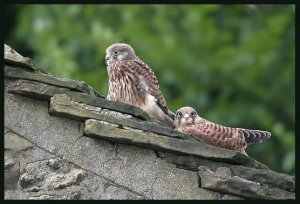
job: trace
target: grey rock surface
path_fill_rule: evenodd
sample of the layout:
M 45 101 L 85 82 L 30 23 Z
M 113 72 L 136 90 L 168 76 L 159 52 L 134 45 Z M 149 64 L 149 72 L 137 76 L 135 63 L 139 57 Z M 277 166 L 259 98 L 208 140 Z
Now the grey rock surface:
M 50 116 L 48 112 L 48 102 L 37 100 L 21 96 L 5 93 L 5 126 L 30 141 L 36 148 L 41 149 L 55 157 L 59 157 L 75 165 L 84 171 L 92 173 L 127 190 L 134 194 L 137 198 L 150 199 L 215 199 L 220 197 L 219 193 L 206 190 L 198 187 L 198 183 L 197 172 L 190 171 L 176 168 L 176 166 L 168 163 L 158 158 L 153 150 L 120 144 L 116 144 L 103 140 L 83 137 L 83 124 L 79 122 L 67 118 Z M 38 197 L 34 199 L 52 199 L 57 197 L 49 195 L 42 197 Z M 120 192 L 113 187 L 108 190 L 115 192 Z M 26 198 L 33 199 L 32 194 L 27 194 Z M 23 165 L 21 172 L 25 171 L 27 165 Z M 7 199 L 12 199 L 7 193 Z M 70 197 L 60 197 L 66 199 L 70 199 Z M 41 188 L 39 191 L 46 191 Z M 57 188 L 52 191 L 59 191 Z
M 262 185 L 267 186 L 271 188 L 277 188 L 292 192 L 295 192 L 295 176 L 292 176 L 276 172 L 270 170 L 258 169 L 249 169 L 243 166 L 238 165 L 240 166 L 232 166 L 230 167 L 233 175 L 236 176 L 247 179 L 252 181 L 261 183 Z
M 17 162 L 13 161 L 10 166 L 9 169 L 5 169 L 4 172 L 4 178 L 5 188 L 8 189 L 16 189 L 19 180 L 20 174 L 20 166 L 19 162 Z
M 69 89 L 51 85 L 43 83 L 32 81 L 25 80 L 21 79 L 12 79 L 10 80 L 6 79 L 5 82 L 5 87 L 8 92 L 18 94 L 25 96 L 31 96 L 31 97 L 43 100 L 47 100 L 49 101 L 51 97 L 55 94 L 60 94 L 65 93 L 70 90 Z
M 244 166 L 240 165 L 234 165 L 227 163 L 218 161 L 214 161 L 205 159 L 200 159 L 192 155 L 177 155 L 173 153 L 167 152 L 169 153 L 163 152 L 158 152 L 158 156 L 168 162 L 177 165 L 178 167 L 195 171 L 198 170 L 198 166 L 205 166 L 213 171 L 221 171 L 225 174 L 231 173 L 233 176 L 237 176 L 242 178 L 256 182 L 260 182 L 262 185 L 267 186 L 271 188 L 277 188 L 292 192 L 295 192 L 295 176 L 292 176 L 272 171 L 271 170 L 248 168 Z M 224 171 L 221 170 L 224 168 Z
M 58 77 L 40 72 L 33 72 L 25 70 L 15 66 L 5 65 L 4 68 L 4 72 L 5 76 L 10 78 L 17 79 L 22 79 L 40 82 L 47 84 L 54 85 L 59 87 L 68 88 L 68 89 L 77 91 L 90 94 L 99 97 L 103 97 L 102 95 L 97 92 L 87 84 L 85 82 L 72 80 L 70 79 Z
M 262 185 L 260 182 L 256 182 L 243 178 L 236 176 L 232 176 L 232 171 L 228 168 L 220 168 L 215 172 L 211 171 L 211 170 L 204 166 L 199 166 L 199 173 L 201 181 L 201 187 L 207 189 L 214 190 L 220 192 L 231 194 L 250 199 L 276 199 L 280 200 L 285 199 L 295 199 L 295 194 L 278 188 L 275 188 Z
M 72 185 L 78 185 L 83 180 L 86 175 L 86 171 L 82 170 L 83 169 L 76 168 L 62 161 L 58 158 L 48 160 L 40 161 L 28 164 L 23 171 L 22 175 L 20 177 L 20 186 L 26 191 L 31 191 L 36 192 L 42 190 L 52 190 L 63 189 Z
M 4 60 L 6 64 L 14 65 L 26 68 L 27 69 L 35 71 L 38 71 L 42 73 L 49 74 L 48 72 L 43 69 L 35 62 L 31 59 L 26 57 L 24 57 L 17 52 L 9 46 L 5 44 L 4 45 Z

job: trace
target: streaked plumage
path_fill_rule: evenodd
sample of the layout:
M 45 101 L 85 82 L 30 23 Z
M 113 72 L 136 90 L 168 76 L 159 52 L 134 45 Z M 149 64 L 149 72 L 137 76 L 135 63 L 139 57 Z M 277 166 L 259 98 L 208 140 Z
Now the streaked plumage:
M 165 100 L 159 88 L 159 85 L 155 75 L 151 68 L 137 57 L 133 49 L 130 45 L 122 43 L 117 43 L 110 46 L 106 49 L 106 55 L 105 60 L 106 60 L 109 82 L 109 89 L 107 99 L 110 100 L 125 102 L 139 107 L 147 112 L 147 113 L 161 122 L 169 126 L 174 127 L 173 121 L 175 116 L 172 112 L 168 110 Z
M 239 151 L 245 154 L 245 150 L 247 146 L 247 144 L 260 143 L 265 139 L 269 138 L 272 134 L 270 132 L 258 130 L 252 130 L 240 128 L 236 128 L 226 127 L 209 121 L 197 115 L 197 112 L 193 108 L 189 107 L 183 107 L 177 110 L 174 122 L 177 130 L 182 132 L 191 134 L 201 139 L 207 143 L 219 147 Z

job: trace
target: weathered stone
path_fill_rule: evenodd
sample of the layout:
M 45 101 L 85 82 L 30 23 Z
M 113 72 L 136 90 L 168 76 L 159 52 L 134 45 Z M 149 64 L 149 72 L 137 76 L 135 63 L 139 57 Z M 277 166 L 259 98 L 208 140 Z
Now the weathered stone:
M 56 155 L 61 156 L 65 155 L 71 147 L 83 134 L 83 123 L 66 118 L 56 117 L 51 117 L 48 112 L 49 102 L 40 100 L 34 100 L 34 99 L 12 94 L 6 92 L 4 97 L 5 101 L 4 117 L 5 115 L 5 126 L 19 135 L 26 139 L 30 141 L 34 141 L 33 144 L 39 144 L 41 149 L 45 149 L 49 152 Z M 38 159 L 38 152 L 36 152 L 34 156 Z M 71 135 L 68 138 L 62 137 L 66 135 Z
M 4 170 L 5 184 L 5 188 L 10 189 L 16 189 L 19 178 L 20 172 L 20 164 L 19 160 L 21 156 L 25 154 L 32 149 L 34 145 L 27 140 L 10 131 L 7 130 L 5 134 L 4 135 Z
M 34 196 L 29 198 L 29 200 L 48 200 L 52 198 L 52 196 L 48 195 L 41 195 L 37 196 Z
M 4 164 L 4 170 L 10 170 L 13 168 L 11 167 L 15 167 L 14 166 L 16 163 L 17 162 L 13 159 L 5 159 Z
M 52 158 L 54 159 L 49 159 L 47 163 L 46 163 L 50 168 L 54 170 L 58 170 L 62 165 L 62 164 L 61 160 L 57 158 Z M 68 169 L 67 167 L 67 172 L 70 171 L 69 167 Z
M 218 161 L 214 161 L 190 155 L 177 155 L 173 153 L 163 152 L 158 152 L 158 156 L 166 161 L 170 163 L 176 164 L 178 167 L 194 171 L 198 171 L 198 166 L 205 166 L 214 171 L 216 171 L 220 174 L 237 176 L 242 178 L 256 182 L 260 182 L 262 185 L 274 188 L 278 188 L 289 191 L 295 191 L 295 177 L 288 175 L 276 172 L 270 170 L 249 168 L 241 165 L 234 165 L 227 163 Z
M 10 170 L 4 170 L 4 185 L 5 189 L 16 189 L 17 187 L 18 182 L 20 174 L 20 167 L 19 162 L 14 162 L 14 164 L 8 169 Z
M 242 197 L 250 199 L 295 199 L 295 194 L 281 189 L 262 186 L 260 183 L 251 181 L 237 176 L 233 176 L 227 175 L 225 178 L 224 175 L 219 175 L 219 173 L 210 171 L 207 167 L 203 166 L 199 168 L 199 172 L 201 183 L 201 187 L 207 189 L 213 190 L 219 192 L 236 195 Z
M 50 190 L 66 188 L 66 187 L 80 183 L 83 179 L 86 173 L 84 170 L 76 168 L 66 163 L 61 162 L 59 158 L 55 158 L 48 161 L 39 161 L 32 163 L 28 164 L 25 169 L 25 172 L 21 175 L 20 179 L 20 183 L 21 187 L 26 189 L 26 191 L 31 191 Z M 49 163 L 51 163 L 51 160 L 56 160 L 60 165 L 55 166 L 58 168 L 51 168 L 51 164 L 49 167 Z
M 156 171 L 156 175 L 155 179 L 152 183 L 152 187 L 148 191 L 152 199 L 171 199 L 169 200 L 184 199 L 209 199 L 209 200 L 218 198 L 221 194 L 213 192 L 208 191 L 205 189 L 199 188 L 198 183 L 198 176 L 192 172 L 182 169 L 178 169 L 174 168 L 174 165 L 168 165 L 162 160 L 158 159 L 155 161 L 155 165 L 159 169 Z M 166 195 L 167 192 L 167 197 Z
M 47 74 L 48 74 L 48 72 L 40 67 L 38 64 L 31 59 L 26 57 L 24 57 L 18 53 L 8 45 L 4 44 L 4 58 L 5 64 L 18 65 L 16 66 L 23 67 L 30 70 L 37 71 Z
M 143 133 L 116 128 L 112 126 L 102 124 L 98 121 L 91 119 L 85 121 L 85 129 L 84 131 L 86 135 L 97 138 L 106 139 L 111 141 L 124 143 L 127 144 L 131 144 L 147 148 L 150 148 L 158 150 L 163 150 L 169 152 L 173 152 L 179 154 L 192 155 L 213 160 L 222 161 L 231 163 L 236 164 L 242 164 L 246 165 L 253 164 L 257 164 L 258 162 L 236 151 L 229 150 L 216 147 L 203 143 L 185 140 L 180 140 L 168 137 L 163 137 L 150 133 L 145 132 Z M 251 165 L 252 167 L 256 167 L 255 165 Z M 253 160 L 250 162 L 247 160 Z
M 50 101 L 50 105 L 49 112 L 52 115 L 63 116 L 75 119 L 81 121 L 87 119 L 97 119 L 116 124 L 121 126 L 133 128 L 155 133 L 172 137 L 184 139 L 188 139 L 193 140 L 193 138 L 188 135 L 183 134 L 170 128 L 166 127 L 150 122 L 138 120 L 128 118 L 127 117 L 125 121 L 123 116 L 123 118 L 114 117 L 113 114 L 102 114 L 101 108 L 94 107 L 94 111 L 89 105 L 83 104 L 77 103 L 79 102 L 72 101 L 71 97 L 67 94 L 59 94 L 53 96 Z M 110 103 L 107 100 L 106 103 Z
M 19 162 L 20 166 L 20 170 L 24 169 L 27 164 L 30 163 L 41 160 L 50 159 L 54 157 L 55 156 L 37 147 L 24 137 L 13 132 L 9 128 L 5 127 L 6 132 L 4 136 L 4 139 L 6 146 L 4 146 L 4 156 L 5 170 L 10 170 L 10 169 L 15 163 Z
M 220 178 L 225 178 L 232 177 L 232 172 L 230 168 L 226 167 L 218 167 L 216 170 L 216 172 Z
M 198 178 L 197 173 L 177 168 L 173 165 L 167 164 L 163 161 L 157 158 L 155 154 L 151 149 L 147 149 L 120 144 L 111 145 L 111 142 L 99 139 L 95 139 L 87 137 L 84 137 L 76 143 L 70 151 L 70 157 L 67 157 L 73 162 L 105 177 L 113 180 L 121 186 L 125 186 L 135 192 L 139 193 L 147 199 L 215 199 L 219 194 L 214 192 L 212 193 L 206 190 L 198 188 Z
M 293 176 L 288 175 L 276 172 L 270 170 L 258 169 L 250 169 L 243 166 L 233 166 L 229 168 L 231 168 L 233 175 L 253 181 L 258 182 L 266 186 L 270 187 L 283 189 L 285 190 L 294 192 L 295 190 L 295 177 Z
M 29 195 L 29 199 L 37 200 L 52 199 L 101 199 L 123 199 L 140 199 L 141 197 L 132 193 L 120 186 L 114 184 L 90 173 L 78 168 L 71 164 L 59 158 L 53 158 L 53 159 L 34 162 L 27 165 L 20 179 L 20 184 L 25 192 Z
M 24 96 L 31 97 L 43 100 L 47 100 L 49 101 L 51 97 L 55 94 L 60 94 L 65 93 L 70 90 L 69 89 L 51 85 L 43 83 L 32 81 L 30 81 L 21 79 L 19 80 L 5 80 L 5 84 L 7 91 L 8 91 L 12 93 L 19 94 Z
M 24 200 L 29 199 L 26 192 L 25 194 L 21 189 L 17 188 L 19 189 L 4 189 L 4 200 Z
M 101 112 L 102 114 L 115 117 L 116 118 L 124 119 L 128 119 L 133 118 L 133 116 L 128 114 L 118 112 L 106 109 L 102 109 Z
M 129 104 L 116 101 L 110 101 L 96 97 L 86 94 L 81 94 L 74 92 L 68 92 L 67 94 L 70 98 L 70 100 L 75 101 L 79 103 L 83 103 L 94 106 L 99 107 L 103 109 L 107 109 L 120 112 L 123 113 L 132 115 L 137 118 L 143 119 L 149 121 L 153 121 L 154 119 L 149 116 L 146 112 L 139 108 L 135 106 Z
M 245 199 L 238 196 L 231 195 L 227 194 L 223 195 L 220 199 L 221 200 L 245 200 Z
M 216 169 L 221 166 L 230 166 L 230 164 L 224 162 L 213 160 L 203 158 L 192 155 L 179 155 L 174 153 L 158 151 L 157 154 L 157 156 L 165 160 L 166 162 L 174 164 L 179 168 L 187 169 L 193 171 L 198 171 L 198 167 L 201 166 L 206 166 L 210 168 L 211 169 Z
M 12 132 L 7 132 L 4 137 L 5 138 L 4 143 L 4 149 L 6 150 L 10 150 L 17 154 L 22 151 L 27 151 L 25 150 L 30 149 L 34 147 L 34 146 L 32 143 L 25 139 Z
M 99 107 L 90 107 L 90 105 L 73 101 L 71 99 L 69 95 L 65 94 L 57 94 L 52 97 L 51 96 L 50 102 L 49 113 L 52 115 L 68 117 L 76 120 L 83 121 L 86 119 L 91 118 L 100 118 L 102 114 L 101 113 L 101 108 Z
M 78 81 L 59 77 L 55 77 L 55 76 L 38 72 L 32 72 L 26 71 L 18 67 L 8 66 L 10 65 L 5 65 L 4 70 L 5 77 L 17 79 L 22 79 L 40 82 L 51 85 L 53 85 L 64 88 L 89 94 L 99 97 L 104 97 L 101 95 L 86 83 L 82 81 Z
M 72 177 L 67 177 L 68 182 L 62 183 L 62 185 L 56 185 L 53 181 L 53 188 L 57 186 L 57 189 L 49 190 L 44 190 L 40 188 L 33 188 L 33 186 L 22 191 L 19 190 L 17 184 L 19 176 L 14 175 L 8 178 L 5 170 L 5 177 L 10 182 L 5 182 L 5 186 L 13 182 L 14 180 L 14 188 L 5 188 L 5 199 L 15 200 L 24 199 L 40 200 L 57 199 L 139 199 L 144 198 L 140 196 L 125 189 L 127 188 L 117 185 L 94 174 L 88 173 L 86 175 L 81 182 L 76 182 L 72 185 L 68 186 L 72 180 Z M 28 164 L 32 164 L 39 165 L 41 161 L 48 161 L 43 163 L 44 168 L 39 168 L 39 170 L 47 169 L 50 172 L 54 173 L 58 171 L 62 174 L 68 174 L 71 170 L 73 166 L 69 164 L 70 165 L 65 165 L 66 161 L 57 158 L 43 150 L 35 146 L 31 155 L 24 155 L 17 157 L 23 164 L 21 168 L 21 172 L 25 173 L 27 167 L 28 169 Z M 111 189 L 105 190 L 107 185 L 111 185 L 116 187 Z M 30 189 L 34 191 L 26 191 Z M 64 184 L 66 187 L 62 188 Z M 9 129 L 8 132 L 12 132 Z
M 77 185 L 73 185 L 62 189 L 58 189 L 49 191 L 45 190 L 40 190 L 36 192 L 22 190 L 20 194 L 17 188 L 15 191 L 5 191 L 5 199 L 28 199 L 31 197 L 51 194 L 51 199 L 218 199 L 222 197 L 220 193 L 200 188 L 198 182 L 198 173 L 178 168 L 175 165 L 167 163 L 157 157 L 153 150 L 129 145 L 115 144 L 105 140 L 83 137 L 83 124 L 68 118 L 56 117 L 50 116 L 48 112 L 48 102 L 34 99 L 12 94 L 5 92 L 5 127 L 11 130 L 32 142 L 35 146 L 32 151 L 34 158 L 30 159 L 30 155 L 21 158 L 25 158 L 23 169 L 26 169 L 29 163 L 35 163 L 39 161 L 51 160 L 50 156 L 54 157 L 58 156 L 73 164 L 78 168 L 88 172 L 86 177 Z M 106 191 L 106 183 L 118 187 L 117 191 L 114 187 Z M 55 161 L 52 167 L 46 169 L 55 168 Z M 22 174 L 26 172 L 21 169 Z M 29 190 L 32 186 L 24 190 Z

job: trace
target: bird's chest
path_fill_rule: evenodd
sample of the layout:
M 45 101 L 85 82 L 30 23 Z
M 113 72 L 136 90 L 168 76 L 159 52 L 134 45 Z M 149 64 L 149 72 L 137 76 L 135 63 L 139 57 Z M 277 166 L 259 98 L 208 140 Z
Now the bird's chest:
M 178 130 L 179 131 L 184 132 L 188 132 L 189 127 L 190 128 L 193 128 L 194 126 L 191 122 L 187 122 L 182 124 L 177 128 Z
M 114 100 L 125 102 L 133 104 L 137 103 L 138 100 L 142 98 L 144 93 L 141 88 L 140 84 L 140 80 L 137 75 L 133 72 L 127 69 L 111 66 L 113 67 L 109 67 L 108 71 L 109 83 L 109 94 L 111 99 Z
M 109 85 L 111 90 L 114 91 L 125 91 L 125 89 L 128 89 L 133 85 L 134 81 L 134 75 L 128 71 L 117 68 L 111 68 L 108 73 L 109 79 Z

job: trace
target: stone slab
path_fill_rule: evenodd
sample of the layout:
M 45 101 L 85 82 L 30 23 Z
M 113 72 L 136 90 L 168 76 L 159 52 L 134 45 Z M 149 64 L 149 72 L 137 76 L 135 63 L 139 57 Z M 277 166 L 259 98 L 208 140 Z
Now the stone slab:
M 118 128 L 114 126 L 105 125 L 98 121 L 93 119 L 85 120 L 85 126 L 84 133 L 89 136 L 102 139 L 106 139 L 111 141 L 118 142 L 135 145 L 158 150 L 162 150 L 179 154 L 188 155 L 192 155 L 208 159 L 226 162 L 234 164 L 241 164 L 246 165 L 256 168 L 262 167 L 260 163 L 244 155 L 239 152 L 220 148 L 216 147 L 203 143 L 185 140 L 181 140 L 173 138 L 168 137 L 164 137 L 151 133 L 132 131 L 127 130 Z
M 5 82 L 6 90 L 11 93 L 17 94 L 29 97 L 37 98 L 38 99 L 50 101 L 50 98 L 55 94 L 60 94 L 65 93 L 69 91 L 69 89 L 56 86 L 38 82 L 20 79 L 18 80 L 10 80 L 6 79 Z
M 236 195 L 242 197 L 249 199 L 269 199 L 273 200 L 274 199 L 278 200 L 287 199 L 295 199 L 295 193 L 289 192 L 281 189 L 268 187 L 262 185 L 258 182 L 254 182 L 237 176 L 228 175 L 218 172 L 214 172 L 210 171 L 207 167 L 203 166 L 199 168 L 199 172 L 201 183 L 201 187 L 207 189 L 213 190 L 219 192 Z
M 24 57 L 18 53 L 8 45 L 4 44 L 4 60 L 5 64 L 8 64 L 17 66 L 22 67 L 26 69 L 34 71 L 38 71 L 42 73 L 49 74 L 47 71 L 42 68 L 35 62 L 31 59 L 26 57 Z
M 51 98 L 50 103 L 49 113 L 52 115 L 63 116 L 71 118 L 82 121 L 86 119 L 96 119 L 116 124 L 120 126 L 133 128 L 138 129 L 145 131 L 168 136 L 176 138 L 194 140 L 194 138 L 188 135 L 184 134 L 172 129 L 152 122 L 137 120 L 134 118 L 126 118 L 126 119 L 111 115 L 103 114 L 102 108 L 92 106 L 85 104 L 78 103 L 78 101 L 71 101 L 73 100 L 69 95 L 69 93 L 65 94 L 59 94 L 55 95 Z M 106 103 L 110 103 L 108 100 Z
M 236 176 L 260 183 L 266 186 L 273 188 L 277 188 L 292 192 L 295 192 L 295 178 L 296 177 L 285 174 L 277 172 L 271 171 L 273 170 L 255 169 L 250 169 L 243 166 L 234 166 L 230 167 L 232 171 L 234 176 Z
M 104 96 L 103 96 L 97 92 L 86 83 L 82 81 L 78 81 L 65 78 L 57 77 L 51 75 L 38 72 L 31 72 L 20 68 L 20 67 L 5 65 L 4 68 L 4 73 L 5 77 L 17 79 L 23 79 L 33 81 L 41 82 L 47 84 L 53 85 L 64 88 L 67 88 L 71 90 L 77 91 L 104 98 Z

